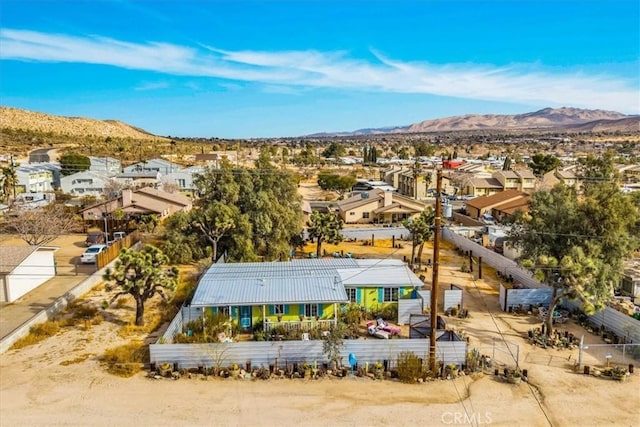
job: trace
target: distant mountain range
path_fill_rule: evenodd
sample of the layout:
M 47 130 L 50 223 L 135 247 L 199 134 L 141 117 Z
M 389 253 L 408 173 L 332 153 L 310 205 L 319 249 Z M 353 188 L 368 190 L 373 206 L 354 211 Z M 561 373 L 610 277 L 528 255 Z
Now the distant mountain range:
M 323 132 L 306 136 L 315 137 L 364 136 L 369 135 L 455 131 L 543 130 L 573 132 L 640 132 L 640 116 L 628 116 L 614 111 L 592 110 L 565 107 L 556 109 L 547 108 L 534 112 L 515 115 L 468 115 L 426 120 L 412 125 L 361 129 L 350 132 Z M 156 136 L 146 131 L 116 120 L 100 120 L 88 118 L 59 116 L 8 107 L 0 107 L 0 129 L 18 129 L 36 132 L 58 134 L 68 136 L 82 136 L 124 138 L 143 140 L 167 139 L 160 136 Z
M 342 132 L 332 133 L 326 132 L 309 135 L 318 137 L 325 136 L 350 136 L 405 133 L 420 133 L 449 131 L 500 130 L 553 130 L 576 131 L 609 131 L 640 132 L 640 116 L 629 116 L 613 111 L 580 109 L 576 108 L 563 107 L 561 108 L 546 108 L 535 112 L 513 115 L 467 115 L 427 120 L 406 126 L 361 129 L 351 132 Z

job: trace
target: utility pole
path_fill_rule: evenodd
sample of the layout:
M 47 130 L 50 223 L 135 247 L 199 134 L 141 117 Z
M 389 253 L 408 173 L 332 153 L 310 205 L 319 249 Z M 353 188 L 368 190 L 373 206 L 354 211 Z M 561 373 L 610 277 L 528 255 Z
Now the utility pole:
M 435 200 L 436 205 L 435 208 L 434 229 L 433 262 L 432 285 L 430 299 L 430 323 L 431 329 L 430 333 L 429 362 L 430 369 L 435 375 L 437 370 L 436 353 L 437 322 L 438 302 L 438 281 L 439 259 L 441 216 L 442 211 L 441 202 L 442 180 L 442 172 L 439 168 L 437 171 L 437 178 Z

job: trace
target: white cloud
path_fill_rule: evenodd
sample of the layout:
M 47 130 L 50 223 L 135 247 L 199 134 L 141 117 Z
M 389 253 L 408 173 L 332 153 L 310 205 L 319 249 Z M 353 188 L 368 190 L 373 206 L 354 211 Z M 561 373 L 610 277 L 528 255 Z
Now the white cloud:
M 134 88 L 134 90 L 139 91 L 149 91 L 156 90 L 165 89 L 169 87 L 169 83 L 163 81 L 160 81 L 156 82 L 143 82 L 138 85 Z
M 266 84 L 267 91 L 318 87 L 419 94 L 429 94 L 462 98 L 544 105 L 564 105 L 609 109 L 636 114 L 640 112 L 637 80 L 632 82 L 617 76 L 555 71 L 543 68 L 538 64 L 513 64 L 507 67 L 472 64 L 456 64 L 436 65 L 425 62 L 404 62 L 390 59 L 374 50 L 375 62 L 350 58 L 346 52 L 292 51 L 273 52 L 255 51 L 229 51 L 202 45 L 194 48 L 156 42 L 132 43 L 96 36 L 80 37 L 20 30 L 0 29 L 0 59 L 101 64 L 131 69 L 153 71 L 173 75 L 220 78 L 235 81 L 256 82 Z

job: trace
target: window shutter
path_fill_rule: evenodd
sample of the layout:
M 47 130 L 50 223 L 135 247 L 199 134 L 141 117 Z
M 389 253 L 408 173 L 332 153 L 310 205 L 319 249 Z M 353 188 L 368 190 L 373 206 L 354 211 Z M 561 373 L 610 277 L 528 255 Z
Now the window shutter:
M 356 303 L 361 304 L 362 302 L 362 290 L 361 288 L 357 288 L 356 291 Z
M 238 307 L 236 306 L 237 307 L 232 307 L 232 317 L 234 318 L 238 317 Z
M 384 300 L 384 288 L 380 288 L 382 287 L 378 288 L 378 303 L 382 303 Z
M 284 314 L 289 314 L 289 305 L 284 305 Z
M 214 313 L 214 315 L 218 313 L 218 307 L 213 307 L 211 308 L 213 315 Z
M 318 315 L 321 317 L 325 316 L 324 315 L 324 311 L 327 306 L 327 305 L 322 304 L 318 304 Z
M 300 304 L 299 307 L 299 315 L 303 315 L 304 317 L 305 313 L 305 308 L 304 304 Z
M 272 304 L 270 305 L 269 306 L 269 315 L 274 315 L 275 310 L 274 309 L 274 305 Z

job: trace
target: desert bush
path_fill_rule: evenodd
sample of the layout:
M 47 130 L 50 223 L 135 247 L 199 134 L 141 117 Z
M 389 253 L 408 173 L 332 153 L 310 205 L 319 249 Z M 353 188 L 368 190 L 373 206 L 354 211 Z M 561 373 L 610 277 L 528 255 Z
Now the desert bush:
M 398 377 L 403 383 L 412 383 L 416 382 L 418 378 L 424 378 L 426 375 L 426 370 L 421 359 L 412 352 L 401 352 L 398 357 L 397 369 Z
M 130 377 L 140 371 L 149 360 L 149 352 L 148 347 L 141 341 L 135 341 L 116 347 L 107 349 L 102 357 L 102 361 L 106 366 L 107 371 L 114 375 L 126 377 Z
M 396 304 L 392 304 L 394 305 L 389 305 L 385 306 L 380 309 L 372 310 L 371 314 L 374 319 L 378 318 L 382 318 L 388 320 L 395 321 L 398 317 L 398 308 Z
M 163 321 L 161 314 L 158 310 L 149 310 L 145 313 L 144 317 L 145 321 L 143 326 L 136 326 L 133 319 L 119 330 L 118 333 L 121 337 L 128 337 L 133 335 L 146 334 L 152 332 L 156 330 L 162 325 Z
M 60 329 L 59 321 L 53 320 L 34 325 L 30 329 L 29 334 L 15 342 L 12 347 L 12 349 L 19 349 L 41 342 L 47 338 L 55 335 Z

